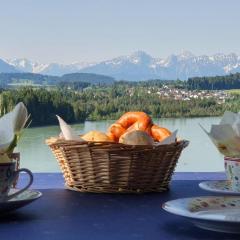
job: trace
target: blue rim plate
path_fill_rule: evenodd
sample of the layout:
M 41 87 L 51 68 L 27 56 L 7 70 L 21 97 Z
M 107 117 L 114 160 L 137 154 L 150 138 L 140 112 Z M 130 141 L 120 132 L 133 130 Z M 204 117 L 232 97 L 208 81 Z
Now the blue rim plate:
M 38 199 L 42 196 L 42 193 L 38 191 L 34 190 L 28 190 L 30 189 L 26 190 L 22 193 L 6 202 L 0 202 L 0 214 L 4 214 L 11 211 L 15 210 L 24 206 Z M 15 189 L 11 189 L 9 194 L 11 194 L 19 190 Z
M 240 191 L 236 191 L 232 189 L 230 181 L 224 180 L 216 180 L 212 181 L 206 181 L 199 183 L 199 187 L 204 190 L 217 193 L 227 194 L 236 195 L 240 195 Z
M 207 196 L 203 197 L 185 198 L 169 201 L 163 204 L 163 209 L 171 213 L 187 218 L 197 226 L 204 229 L 221 232 L 240 233 L 240 198 L 236 196 Z

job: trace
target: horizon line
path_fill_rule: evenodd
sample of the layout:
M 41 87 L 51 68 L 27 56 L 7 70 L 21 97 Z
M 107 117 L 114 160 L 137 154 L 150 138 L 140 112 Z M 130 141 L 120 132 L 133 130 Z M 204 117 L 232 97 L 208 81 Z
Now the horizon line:
M 47 62 L 43 62 L 38 60 L 33 60 L 32 58 L 24 57 L 16 57 L 10 58 L 0 57 L 0 59 L 7 63 L 13 65 L 8 61 L 19 60 L 27 60 L 31 62 L 46 65 L 51 64 L 70 65 L 81 63 L 93 64 L 97 64 L 103 62 L 111 60 L 118 58 L 125 57 L 129 57 L 139 52 L 145 53 L 145 54 L 150 56 L 155 59 L 166 59 L 172 56 L 178 56 L 184 53 L 188 53 L 193 55 L 193 57 L 197 57 L 206 56 L 211 57 L 209 56 L 224 55 L 229 55 L 233 54 L 237 56 L 240 56 L 240 54 L 237 53 L 233 51 L 227 52 L 229 53 L 223 52 L 218 52 L 211 54 L 196 54 L 189 50 L 183 49 L 176 53 L 172 53 L 170 54 L 165 57 L 156 57 L 151 54 L 147 53 L 149 52 L 145 50 L 140 50 L 132 51 L 130 54 L 120 55 L 113 57 L 97 61 L 86 61 L 76 60 L 69 63 L 65 63 L 58 61 Z

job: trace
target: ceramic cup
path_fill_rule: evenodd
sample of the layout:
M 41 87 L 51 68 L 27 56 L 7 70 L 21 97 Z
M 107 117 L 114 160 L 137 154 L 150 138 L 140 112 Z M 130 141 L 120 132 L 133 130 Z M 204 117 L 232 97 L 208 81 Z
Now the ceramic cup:
M 27 189 L 29 188 L 33 181 L 33 176 L 30 170 L 23 168 L 16 170 L 15 166 L 15 162 L 10 162 L 8 163 L 0 163 L 0 202 L 2 202 L 7 201 L 23 192 Z M 23 188 L 16 192 L 10 195 L 8 195 L 11 188 L 15 180 L 17 179 L 20 172 L 24 172 L 28 174 L 29 176 L 29 181 L 27 185 Z
M 231 183 L 232 188 L 235 192 L 236 191 L 240 192 L 240 158 L 226 157 L 224 157 L 224 162 L 225 170 L 227 177 L 227 178 Z

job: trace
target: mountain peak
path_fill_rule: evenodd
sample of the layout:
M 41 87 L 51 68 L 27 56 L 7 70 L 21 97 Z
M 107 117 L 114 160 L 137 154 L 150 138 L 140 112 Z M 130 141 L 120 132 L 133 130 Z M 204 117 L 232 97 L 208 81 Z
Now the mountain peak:
M 191 52 L 187 50 L 182 50 L 178 56 L 177 54 L 178 58 L 182 59 L 186 59 L 195 57 L 195 55 Z
M 129 56 L 134 57 L 151 57 L 149 54 L 142 50 L 138 50 L 134 52 Z
M 145 52 L 140 50 L 139 50 L 135 52 L 134 52 L 128 57 L 132 63 L 138 64 L 139 63 L 147 63 L 151 61 L 153 59 L 152 56 Z

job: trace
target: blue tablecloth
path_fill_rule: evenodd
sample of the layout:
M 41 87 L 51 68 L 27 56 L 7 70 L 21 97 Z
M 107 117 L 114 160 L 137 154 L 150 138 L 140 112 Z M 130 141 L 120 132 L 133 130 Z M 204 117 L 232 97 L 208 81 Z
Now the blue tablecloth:
M 61 173 L 34 173 L 34 181 L 32 187 L 34 189 L 49 189 L 56 188 L 54 189 L 64 188 L 64 181 L 63 177 Z M 173 174 L 172 179 L 175 180 L 219 180 L 226 179 L 225 173 L 223 172 L 177 172 Z M 27 174 L 21 174 L 20 183 L 18 186 L 23 186 L 27 180 Z
M 176 239 L 240 239 L 240 235 L 218 233 L 200 229 L 192 225 L 188 220 L 181 217 L 170 214 L 161 209 L 161 205 L 166 201 L 178 198 L 194 196 L 214 195 L 198 188 L 199 180 L 173 180 L 171 186 L 170 191 L 162 193 L 155 193 L 134 195 L 126 194 L 102 194 L 80 193 L 67 190 L 61 188 L 45 189 L 40 190 L 43 194 L 42 198 L 21 209 L 4 216 L 0 216 L 0 239 L 13 240 L 36 240 L 40 239 L 63 240 L 73 240 L 77 239 L 82 240 L 126 240 L 130 239 L 149 240 L 161 239 L 165 240 Z M 52 178 L 46 174 L 42 174 L 43 182 L 48 181 Z M 34 179 L 37 180 L 39 176 Z

